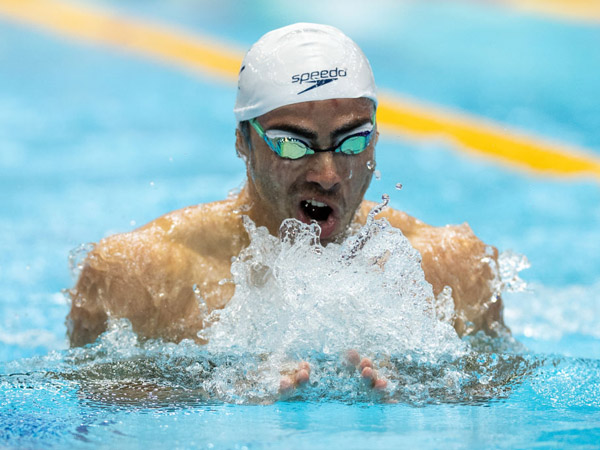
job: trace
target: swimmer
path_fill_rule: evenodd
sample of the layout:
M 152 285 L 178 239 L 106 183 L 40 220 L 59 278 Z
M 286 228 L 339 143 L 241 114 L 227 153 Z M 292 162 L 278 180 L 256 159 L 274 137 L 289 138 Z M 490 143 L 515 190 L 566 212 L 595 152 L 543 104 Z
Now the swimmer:
M 234 293 L 235 286 L 219 281 L 230 278 L 231 260 L 250 243 L 241 219 L 244 214 L 276 236 L 283 219 L 295 218 L 305 223 L 317 222 L 320 226 L 322 245 L 343 240 L 359 224 L 364 224 L 374 203 L 362 199 L 373 177 L 377 139 L 377 96 L 373 75 L 367 58 L 353 41 L 336 28 L 313 24 L 294 24 L 265 34 L 246 54 L 239 73 L 237 96 L 234 112 L 237 122 L 235 147 L 246 166 L 247 181 L 239 193 L 225 200 L 190 207 L 169 213 L 136 230 L 102 239 L 88 255 L 76 285 L 70 292 L 73 303 L 66 322 L 71 346 L 80 346 L 94 341 L 106 328 L 108 318 L 127 318 L 140 338 L 159 338 L 176 342 L 187 338 L 203 343 L 197 334 L 206 324 L 196 296 L 198 290 L 210 310 L 224 308 Z M 504 329 L 501 298 L 496 297 L 489 286 L 494 274 L 488 261 L 497 259 L 497 251 L 481 242 L 467 225 L 432 227 L 400 211 L 388 209 L 378 215 L 400 230 L 421 254 L 423 271 L 436 296 L 448 285 L 451 289 L 457 315 L 453 325 L 460 336 L 481 330 L 492 335 Z M 348 360 L 374 388 L 385 388 L 385 380 L 379 379 L 371 361 L 350 350 Z M 301 362 L 296 369 L 284 374 L 281 387 L 285 391 L 309 380 L 310 368 Z

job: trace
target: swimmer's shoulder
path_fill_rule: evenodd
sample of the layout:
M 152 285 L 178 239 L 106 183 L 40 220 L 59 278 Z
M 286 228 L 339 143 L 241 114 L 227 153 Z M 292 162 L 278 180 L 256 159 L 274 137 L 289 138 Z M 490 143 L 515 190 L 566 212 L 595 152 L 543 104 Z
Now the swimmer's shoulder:
M 238 254 L 247 239 L 241 224 L 241 219 L 234 198 L 221 201 L 196 205 L 169 212 L 134 230 L 109 236 L 98 242 L 88 256 L 88 263 L 99 268 L 113 265 L 122 266 L 129 270 L 153 266 L 161 266 L 165 271 L 197 265 L 205 256 L 214 259 L 225 258 L 229 263 L 231 254 Z
M 106 237 L 95 244 L 86 257 L 80 282 L 85 278 L 90 282 L 112 284 L 119 283 L 133 290 L 136 285 L 142 290 L 147 286 L 151 286 L 160 280 L 175 277 L 179 279 L 185 279 L 193 277 L 190 269 L 193 265 L 193 253 L 180 244 L 169 240 L 165 238 L 166 234 L 160 228 L 159 224 L 151 225 L 149 224 L 139 229 Z
M 133 231 L 126 239 L 132 241 L 140 240 L 149 245 L 172 247 L 182 247 L 197 254 L 211 256 L 218 256 L 225 253 L 229 254 L 235 250 L 237 254 L 247 239 L 242 223 L 240 210 L 235 198 L 230 198 L 225 200 L 190 206 L 170 212 Z
M 452 224 L 441 226 L 432 226 L 404 212 L 388 207 L 376 216 L 376 218 L 385 218 L 394 227 L 400 229 L 403 233 L 411 242 L 415 247 L 436 247 L 444 242 L 453 241 L 459 248 L 464 241 L 469 241 L 478 240 L 470 226 L 466 222 L 461 224 Z M 377 203 L 364 200 L 357 215 L 360 223 L 364 223 L 369 212 Z
M 388 207 L 376 216 L 377 219 L 384 218 L 394 227 L 400 229 L 407 238 L 411 239 L 426 231 L 430 231 L 433 227 L 418 219 L 404 212 Z M 359 223 L 364 224 L 369 213 L 373 207 L 377 206 L 377 203 L 370 201 L 364 200 L 360 206 L 356 216 Z
M 482 242 L 475 234 L 471 228 L 466 222 L 458 225 L 432 226 L 404 212 L 391 208 L 387 208 L 375 217 L 384 218 L 394 227 L 400 229 L 414 247 L 419 251 L 423 258 L 424 264 L 431 263 L 432 267 L 438 261 L 445 261 L 447 266 L 459 260 L 478 260 L 488 257 L 496 259 L 498 255 L 497 249 Z M 364 201 L 360 209 L 360 215 L 365 220 L 368 213 L 377 203 Z
M 137 334 L 147 337 L 161 337 L 177 341 L 188 336 L 187 331 L 201 327 L 194 321 L 197 316 L 197 302 L 193 289 L 194 285 L 217 285 L 218 280 L 227 276 L 230 259 L 214 257 L 199 252 L 185 241 L 191 223 L 205 212 L 210 212 L 215 206 L 200 205 L 169 213 L 135 230 L 106 237 L 95 244 L 83 263 L 76 285 L 70 291 L 72 305 L 68 320 L 71 345 L 82 345 L 92 341 L 105 330 L 107 317 L 128 318 Z M 220 305 L 221 297 L 207 295 L 206 301 L 212 306 Z M 206 235 L 205 240 L 210 241 L 211 235 Z
M 455 308 L 458 314 L 454 326 L 459 335 L 483 330 L 489 334 L 494 335 L 503 330 L 508 331 L 503 322 L 501 299 L 492 292 L 492 282 L 495 277 L 495 268 L 497 264 L 498 252 L 496 248 L 486 244 L 478 238 L 467 223 L 457 225 L 431 226 L 403 212 L 388 208 L 377 216 L 377 218 L 386 218 L 392 226 L 399 228 L 421 255 L 421 264 L 427 281 L 432 285 L 434 294 L 439 295 L 446 286 L 451 287 Z M 366 215 L 376 203 L 364 201 L 359 212 L 366 219 Z

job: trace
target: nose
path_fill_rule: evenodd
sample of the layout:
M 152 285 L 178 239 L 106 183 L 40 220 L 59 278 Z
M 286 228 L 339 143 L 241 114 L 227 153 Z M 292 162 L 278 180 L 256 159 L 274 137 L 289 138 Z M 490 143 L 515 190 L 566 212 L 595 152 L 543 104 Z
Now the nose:
M 325 190 L 330 190 L 335 189 L 342 179 L 335 161 L 333 152 L 323 152 L 312 155 L 310 165 L 306 175 L 306 181 L 320 185 Z

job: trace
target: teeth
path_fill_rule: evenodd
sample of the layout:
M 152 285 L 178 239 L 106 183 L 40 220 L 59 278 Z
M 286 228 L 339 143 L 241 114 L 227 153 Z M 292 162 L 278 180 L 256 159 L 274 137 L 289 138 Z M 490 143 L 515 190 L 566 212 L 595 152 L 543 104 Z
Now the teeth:
M 309 204 L 316 207 L 326 207 L 329 206 L 325 203 L 320 202 L 313 199 L 312 199 L 305 201 Z

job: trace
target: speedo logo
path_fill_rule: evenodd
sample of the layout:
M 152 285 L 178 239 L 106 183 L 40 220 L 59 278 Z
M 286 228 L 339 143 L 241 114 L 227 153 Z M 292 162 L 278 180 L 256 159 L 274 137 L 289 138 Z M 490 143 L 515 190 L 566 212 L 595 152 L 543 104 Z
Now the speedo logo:
M 344 69 L 341 69 L 337 68 L 332 69 L 301 73 L 303 74 L 297 74 L 292 76 L 292 83 L 297 83 L 301 85 L 308 82 L 311 85 L 297 93 L 299 95 L 312 89 L 319 87 L 337 80 L 341 77 L 346 77 L 348 72 Z

